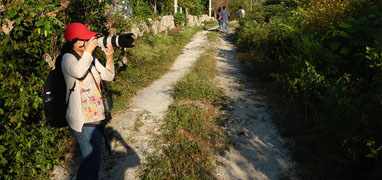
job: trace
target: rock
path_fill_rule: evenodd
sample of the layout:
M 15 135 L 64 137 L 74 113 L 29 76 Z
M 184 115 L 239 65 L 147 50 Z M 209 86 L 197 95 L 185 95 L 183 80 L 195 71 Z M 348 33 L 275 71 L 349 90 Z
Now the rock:
M 205 15 L 201 15 L 199 18 L 200 23 L 207 22 L 207 21 L 211 21 L 216 20 L 212 17 L 207 16 L 209 15 L 203 14 Z
M 138 29 L 139 27 L 140 31 L 142 34 L 143 36 L 143 33 L 149 33 L 150 31 L 150 30 L 146 23 L 144 22 L 142 22 L 138 24 Z
M 133 33 L 135 37 L 139 37 L 143 35 L 144 34 L 140 32 L 139 28 L 135 25 L 134 25 L 130 28 L 129 32 Z
M 154 35 L 159 33 L 160 31 L 160 21 L 156 20 L 154 21 L 152 21 L 150 25 L 150 32 L 154 34 Z
M 214 21 L 214 18 L 210 17 L 209 16 L 204 14 L 204 15 L 199 16 L 201 17 L 191 15 L 187 15 L 187 26 L 193 27 L 194 26 L 200 26 L 204 23 L 202 22 L 213 21 Z
M 186 18 L 187 20 L 187 26 L 192 27 L 197 25 L 197 21 L 196 23 L 197 20 L 197 17 L 196 16 L 189 15 L 188 14 Z M 196 17 L 196 19 L 194 18 Z
M 170 30 L 174 28 L 175 28 L 174 17 L 170 15 L 166 16 L 163 16 L 160 21 L 159 32 L 162 32 Z

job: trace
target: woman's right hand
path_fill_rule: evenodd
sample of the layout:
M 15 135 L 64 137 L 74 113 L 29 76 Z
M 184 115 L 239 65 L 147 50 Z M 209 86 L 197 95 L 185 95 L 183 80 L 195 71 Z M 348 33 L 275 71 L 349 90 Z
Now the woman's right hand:
M 91 54 L 92 54 L 94 50 L 97 46 L 98 42 L 97 44 L 97 39 L 94 37 L 92 37 L 92 38 L 88 40 L 85 44 L 85 51 Z

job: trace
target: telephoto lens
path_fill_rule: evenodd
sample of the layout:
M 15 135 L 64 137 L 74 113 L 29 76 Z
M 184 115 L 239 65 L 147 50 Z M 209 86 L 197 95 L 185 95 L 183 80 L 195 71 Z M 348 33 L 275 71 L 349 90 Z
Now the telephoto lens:
M 102 48 L 103 50 L 106 46 L 107 48 L 107 44 L 111 44 L 113 47 L 114 48 L 118 47 L 125 48 L 130 48 L 134 47 L 134 41 L 135 41 L 133 33 L 127 33 L 125 34 L 115 35 L 104 37 L 106 36 L 100 36 L 97 38 L 98 42 L 98 46 Z

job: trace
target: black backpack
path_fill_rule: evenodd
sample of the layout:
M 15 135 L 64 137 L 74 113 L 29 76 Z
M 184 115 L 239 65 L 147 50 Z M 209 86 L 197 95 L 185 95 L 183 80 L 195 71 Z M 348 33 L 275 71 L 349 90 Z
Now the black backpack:
M 53 127 L 60 128 L 68 126 L 66 119 L 66 114 L 67 106 L 69 102 L 66 102 L 66 85 L 64 77 L 62 71 L 61 66 L 62 54 L 56 58 L 55 69 L 50 71 L 47 79 L 45 84 L 43 97 L 44 103 L 44 109 L 46 120 L 48 126 Z M 75 87 L 76 83 L 74 83 L 69 93 L 69 98 Z

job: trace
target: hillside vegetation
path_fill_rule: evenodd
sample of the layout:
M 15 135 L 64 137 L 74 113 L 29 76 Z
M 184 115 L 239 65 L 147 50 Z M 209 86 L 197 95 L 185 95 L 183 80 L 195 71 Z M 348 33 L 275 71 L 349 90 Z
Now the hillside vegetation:
M 381 159 L 382 147 L 382 123 L 380 119 L 382 112 L 382 2 L 375 0 L 285 0 L 276 1 L 272 0 L 267 0 L 262 4 L 253 5 L 246 18 L 240 21 L 240 27 L 236 35 L 236 43 L 239 48 L 239 58 L 252 68 L 254 76 L 266 82 L 272 82 L 274 89 L 282 97 L 281 108 L 285 113 L 281 115 L 279 124 L 285 137 L 293 140 L 292 147 L 297 161 L 301 163 L 304 168 L 301 172 L 303 179 L 380 179 L 382 163 Z

